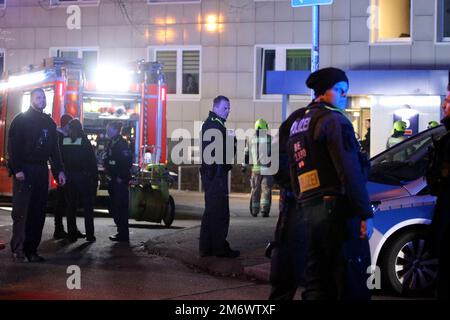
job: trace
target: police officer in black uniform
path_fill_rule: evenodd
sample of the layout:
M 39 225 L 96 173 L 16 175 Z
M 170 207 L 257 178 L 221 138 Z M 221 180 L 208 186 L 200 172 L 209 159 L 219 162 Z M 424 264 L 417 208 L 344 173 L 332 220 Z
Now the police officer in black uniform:
M 230 103 L 228 98 L 224 96 L 217 96 L 213 102 L 213 109 L 204 123 L 201 130 L 202 156 L 202 163 L 200 171 L 205 193 L 205 210 L 202 219 L 200 234 L 199 249 L 200 257 L 213 256 L 235 258 L 241 254 L 238 250 L 232 250 L 226 239 L 228 232 L 230 216 L 229 211 L 228 184 L 228 172 L 232 167 L 232 157 L 234 153 L 235 137 L 228 137 L 225 122 L 230 111 Z M 217 148 L 210 148 L 212 144 Z
M 366 284 L 368 276 L 365 271 L 370 264 L 370 251 L 368 241 L 373 230 L 372 219 L 373 215 L 366 187 L 366 176 L 367 162 L 363 159 L 352 125 L 343 112 L 347 103 L 348 79 L 342 70 L 334 68 L 325 68 L 312 73 L 306 81 L 307 86 L 314 90 L 315 98 L 303 115 L 296 119 L 291 127 L 287 146 L 293 187 L 300 209 L 300 213 L 305 224 L 307 253 L 305 275 L 305 289 L 302 299 L 370 299 L 370 293 Z
M 289 168 L 287 144 L 291 126 L 296 119 L 303 116 L 306 109 L 302 108 L 295 111 L 282 123 L 279 129 L 277 137 L 273 140 L 273 144 L 279 144 L 279 170 L 274 176 L 274 180 L 278 185 L 280 189 L 279 208 L 279 214 L 275 232 L 274 239 L 269 245 L 266 250 L 266 256 L 271 259 L 270 280 L 271 285 L 270 300 L 292 300 L 299 286 L 304 284 L 304 272 L 306 261 L 306 234 L 305 225 L 301 218 L 300 209 L 297 205 L 296 198 L 292 188 Z
M 45 212 L 48 190 L 48 170 L 47 161 L 51 159 L 52 171 L 57 173 L 57 178 L 60 185 L 64 185 L 66 180 L 57 141 L 56 125 L 49 115 L 42 113 L 46 106 L 46 99 L 44 91 L 39 88 L 31 91 L 31 106 L 26 112 L 18 114 L 12 121 L 8 134 L 8 146 L 9 166 L 13 176 L 13 209 L 12 213 L 13 225 L 13 232 L 11 242 L 12 255 L 15 261 L 22 262 L 26 259 L 30 262 L 41 262 L 45 259 L 36 253 L 41 240 L 42 232 L 45 221 Z
M 112 122 L 107 125 L 106 134 L 111 139 L 107 147 L 106 156 L 104 163 L 107 175 L 110 179 L 108 187 L 110 198 L 109 210 L 113 217 L 117 228 L 117 234 L 109 236 L 110 241 L 129 242 L 129 237 L 128 218 L 129 220 L 128 207 L 129 196 L 128 185 L 131 177 L 130 170 L 132 166 L 132 154 L 128 142 L 120 135 L 122 126 L 122 122 Z
M 96 157 L 92 146 L 82 128 L 81 122 L 77 119 L 74 119 L 69 122 L 68 136 L 63 139 L 61 150 L 67 181 L 65 193 L 67 205 L 67 216 L 68 236 L 69 242 L 75 242 L 79 237 L 79 233 L 76 223 L 76 213 L 79 198 L 84 210 L 84 214 L 86 237 L 87 242 L 95 242 L 93 209 L 96 189 L 98 182 L 98 173 Z
M 439 263 L 437 278 L 437 299 L 450 300 L 450 84 L 447 89 L 447 94 L 444 102 L 442 105 L 444 116 L 441 122 L 446 126 L 447 133 L 440 138 L 436 144 L 436 148 L 437 158 L 439 163 L 435 164 L 440 172 L 439 177 L 436 177 L 436 181 L 428 181 L 432 182 L 436 190 L 437 200 L 431 225 L 431 240 L 433 253 L 437 255 Z

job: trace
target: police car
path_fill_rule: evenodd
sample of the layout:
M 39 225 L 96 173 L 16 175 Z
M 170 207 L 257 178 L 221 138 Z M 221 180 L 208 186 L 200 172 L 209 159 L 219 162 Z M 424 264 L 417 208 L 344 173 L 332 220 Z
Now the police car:
M 428 161 L 428 148 L 432 145 L 432 141 L 446 132 L 443 125 L 424 131 L 394 146 L 371 159 L 368 187 L 371 202 L 375 212 L 374 219 L 374 232 L 370 242 L 372 262 L 380 268 L 382 284 L 390 286 L 395 292 L 404 295 L 420 295 L 430 290 L 433 286 L 437 273 L 438 260 L 432 256 L 426 246 L 427 235 L 432 218 L 436 197 L 429 194 L 424 176 Z

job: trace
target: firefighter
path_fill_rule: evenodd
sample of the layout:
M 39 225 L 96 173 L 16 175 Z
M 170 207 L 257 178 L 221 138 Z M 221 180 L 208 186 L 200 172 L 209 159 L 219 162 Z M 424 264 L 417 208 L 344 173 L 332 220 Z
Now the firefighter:
M 117 228 L 117 234 L 109 236 L 110 241 L 129 242 L 128 213 L 128 203 L 129 199 L 128 184 L 131 178 L 130 170 L 132 165 L 132 155 L 129 144 L 121 135 L 122 122 L 112 122 L 107 125 L 106 134 L 110 141 L 107 147 L 106 154 L 106 158 L 104 162 L 107 175 L 109 179 L 108 190 L 110 196 L 109 211 L 112 215 Z
M 45 212 L 48 190 L 48 170 L 47 161 L 51 159 L 52 171 L 56 173 L 58 181 L 61 186 L 65 185 L 66 178 L 64 173 L 57 141 L 56 125 L 49 115 L 42 113 L 46 106 L 46 98 L 43 89 L 39 88 L 31 91 L 31 106 L 26 112 L 18 114 L 12 121 L 8 134 L 8 146 L 9 166 L 13 176 L 13 208 L 12 212 L 13 226 L 13 232 L 11 242 L 13 261 L 24 262 L 26 258 L 30 262 L 42 262 L 46 260 L 36 253 L 41 240 L 42 232 L 45 221 Z
M 406 138 L 405 133 L 407 126 L 406 122 L 404 121 L 398 120 L 400 121 L 395 121 L 393 127 L 392 134 L 388 139 L 386 146 L 388 148 L 390 148 L 395 145 L 405 140 Z
M 96 187 L 98 183 L 98 179 L 97 162 L 93 148 L 87 137 L 83 131 L 81 123 L 78 119 L 74 119 L 69 122 L 68 136 L 63 139 L 61 151 L 67 179 L 67 183 L 65 187 L 65 193 L 67 205 L 67 216 L 68 236 L 69 242 L 75 242 L 79 237 L 79 232 L 76 225 L 76 213 L 78 198 L 80 198 L 84 211 L 86 238 L 87 242 L 95 242 L 94 229 L 93 209 Z
M 229 210 L 228 185 L 228 172 L 232 168 L 230 156 L 234 154 L 234 150 L 227 150 L 227 142 L 231 141 L 231 149 L 235 141 L 235 137 L 228 137 L 225 122 L 230 111 L 230 103 L 228 98 L 224 96 L 217 96 L 213 102 L 213 109 L 202 126 L 201 131 L 202 157 L 202 162 L 200 170 L 201 177 L 205 192 L 205 210 L 202 218 L 199 245 L 199 254 L 201 257 L 212 256 L 235 258 L 241 254 L 238 250 L 232 250 L 226 239 L 228 232 L 230 216 Z M 212 150 L 211 145 L 215 146 Z
M 268 134 L 268 123 L 263 119 L 258 119 L 255 123 L 256 134 L 246 143 L 245 154 L 245 163 L 243 166 L 244 173 L 251 157 L 252 171 L 250 183 L 251 185 L 251 203 L 250 210 L 252 216 L 257 217 L 260 210 L 263 217 L 269 217 L 272 197 L 273 177 L 268 171 L 270 164 L 272 136 Z
M 287 147 L 292 182 L 297 201 L 301 208 L 300 213 L 305 224 L 307 255 L 305 274 L 305 290 L 302 295 L 304 300 L 327 299 L 370 299 L 370 293 L 366 285 L 367 279 L 366 269 L 370 264 L 370 251 L 368 241 L 372 232 L 372 211 L 366 186 L 367 159 L 363 159 L 352 125 L 343 112 L 347 103 L 348 80 L 344 71 L 334 68 L 325 68 L 312 73 L 306 81 L 307 86 L 314 90 L 315 99 L 308 106 L 303 116 L 299 116 L 291 126 Z
M 438 195 L 431 225 L 431 241 L 433 253 L 437 255 L 439 263 L 437 277 L 437 299 L 450 300 L 450 255 L 449 251 L 450 245 L 450 214 L 449 210 L 450 204 L 450 115 L 450 84 L 447 89 L 447 93 L 446 98 L 442 106 L 444 116 L 441 122 L 445 125 L 447 132 L 435 143 L 436 147 L 436 156 L 431 165 L 437 168 L 438 174 L 432 181 L 426 180 L 430 185 L 432 184 L 437 192 L 432 195 Z

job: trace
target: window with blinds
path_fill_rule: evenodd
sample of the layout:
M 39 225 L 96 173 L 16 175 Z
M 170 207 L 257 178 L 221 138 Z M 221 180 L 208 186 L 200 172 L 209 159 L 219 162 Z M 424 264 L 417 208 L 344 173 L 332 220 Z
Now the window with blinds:
M 200 61 L 200 55 L 198 50 L 194 50 L 192 51 L 183 51 L 183 94 L 199 94 L 199 90 L 198 86 L 199 80 L 199 75 L 200 67 L 199 69 Z
M 154 53 L 153 58 L 150 54 L 150 59 L 154 59 L 163 63 L 163 73 L 164 71 L 167 87 L 167 93 L 174 95 L 200 95 L 200 50 L 190 47 L 188 48 L 177 48 L 169 50 L 162 48 L 156 48 L 154 49 L 150 48 Z
M 163 62 L 163 73 L 164 71 L 167 87 L 167 94 L 176 94 L 177 82 L 177 51 L 157 51 L 156 57 L 157 61 Z
M 311 68 L 311 50 L 307 49 L 288 49 L 286 52 L 286 70 L 310 70 Z

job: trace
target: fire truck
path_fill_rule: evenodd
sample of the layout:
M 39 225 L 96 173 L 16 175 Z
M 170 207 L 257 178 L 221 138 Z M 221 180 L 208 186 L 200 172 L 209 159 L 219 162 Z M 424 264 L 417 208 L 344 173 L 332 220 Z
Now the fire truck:
M 93 79 L 85 80 L 82 59 L 70 58 L 54 58 L 45 59 L 41 66 L 29 66 L 20 72 L 6 75 L 0 82 L 0 195 L 12 195 L 12 179 L 9 174 L 6 164 L 7 133 L 12 120 L 16 114 L 27 110 L 30 105 L 30 92 L 36 88 L 43 88 L 47 99 L 47 106 L 44 111 L 51 116 L 58 126 L 61 115 L 67 113 L 80 119 L 96 153 L 100 172 L 103 172 L 102 160 L 106 145 L 105 129 L 108 122 L 120 120 L 124 125 L 123 136 L 130 141 L 134 151 L 134 163 L 138 169 L 150 164 L 165 164 L 167 159 L 166 140 L 166 87 L 161 63 L 140 61 L 120 68 L 116 67 L 99 66 Z M 50 174 L 49 189 L 53 189 L 57 184 Z

